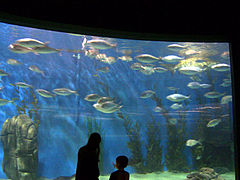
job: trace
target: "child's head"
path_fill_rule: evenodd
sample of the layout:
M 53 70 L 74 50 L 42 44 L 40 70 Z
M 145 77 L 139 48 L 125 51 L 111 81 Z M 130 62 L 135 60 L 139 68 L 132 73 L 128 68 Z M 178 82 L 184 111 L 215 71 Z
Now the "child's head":
M 128 158 L 125 156 L 118 156 L 116 159 L 116 164 L 118 169 L 124 168 L 127 167 L 128 163 Z

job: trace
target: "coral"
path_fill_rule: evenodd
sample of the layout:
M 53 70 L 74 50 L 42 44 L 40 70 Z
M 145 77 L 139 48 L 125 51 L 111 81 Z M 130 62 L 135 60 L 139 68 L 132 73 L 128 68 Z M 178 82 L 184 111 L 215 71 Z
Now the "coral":
M 34 91 L 33 88 L 29 87 L 30 88 L 22 88 L 24 92 L 25 93 L 21 93 L 20 90 L 20 88 L 15 85 L 10 83 L 10 85 L 14 87 L 15 93 L 16 98 L 13 98 L 14 101 L 12 102 L 16 107 L 18 114 L 25 114 L 27 115 L 33 120 L 36 127 L 38 129 L 40 122 L 40 114 L 39 112 L 40 106 L 38 103 L 38 99 L 37 99 Z

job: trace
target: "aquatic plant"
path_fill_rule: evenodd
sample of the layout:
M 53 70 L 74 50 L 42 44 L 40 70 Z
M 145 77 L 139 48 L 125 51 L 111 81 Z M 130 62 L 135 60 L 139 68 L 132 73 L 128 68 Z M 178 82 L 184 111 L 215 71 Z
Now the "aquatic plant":
M 90 136 L 93 132 L 97 132 L 98 133 L 101 135 L 101 140 L 102 138 L 100 145 L 100 153 L 99 160 L 100 158 L 99 165 L 99 169 L 101 174 L 104 174 L 104 130 L 101 124 L 101 122 L 96 120 L 96 118 L 88 116 L 87 115 L 86 120 L 87 134 L 89 138 Z
M 210 103 L 211 108 L 209 108 L 199 112 L 199 118 L 197 119 L 193 128 L 193 136 L 198 137 L 201 141 L 203 148 L 192 148 L 193 162 L 195 168 L 198 169 L 205 166 L 210 167 L 224 167 L 230 170 L 234 170 L 233 163 L 234 165 L 234 160 L 232 156 L 233 152 L 232 147 L 232 141 L 231 136 L 233 135 L 229 132 L 228 128 L 230 128 L 230 116 L 225 117 L 223 113 L 230 114 L 230 111 L 228 107 L 224 107 L 224 109 L 221 107 L 219 99 L 215 98 L 216 99 L 207 99 L 203 97 L 201 92 L 196 91 L 196 102 L 199 104 L 206 104 Z M 217 118 L 221 118 L 221 119 L 225 118 L 226 119 L 220 123 L 217 127 L 211 128 L 207 128 L 206 125 L 208 121 Z M 206 76 L 211 84 L 215 84 L 217 78 L 213 78 L 211 73 L 208 69 L 206 72 Z M 210 91 L 215 91 L 214 86 L 212 86 Z M 199 159 L 196 157 L 202 157 Z
M 151 115 L 150 114 L 151 119 L 149 120 L 148 121 L 147 126 L 147 130 L 146 134 L 147 138 L 147 143 L 145 147 L 146 147 L 147 153 L 145 164 L 145 170 L 147 173 L 163 171 L 164 165 L 162 162 L 162 154 L 163 152 L 161 144 L 160 127 L 158 123 L 157 125 L 156 119 Z
M 144 173 L 145 171 L 143 156 L 142 149 L 142 145 L 140 133 L 140 126 L 138 122 L 135 122 L 135 123 L 129 118 L 125 115 L 125 117 L 122 112 L 118 112 L 117 115 L 119 118 L 123 120 L 123 124 L 126 130 L 126 132 L 129 138 L 129 141 L 127 142 L 128 148 L 129 148 L 131 152 L 131 156 L 129 159 L 129 166 L 132 166 L 136 171 L 136 173 Z
M 167 146 L 167 152 L 165 155 L 165 163 L 167 167 L 168 171 L 179 172 L 184 172 L 190 169 L 187 165 L 187 162 L 186 157 L 183 153 L 185 148 L 186 136 L 186 121 L 185 123 L 186 114 L 182 112 L 179 111 L 179 117 L 176 124 L 171 124 L 170 118 L 171 119 L 172 118 L 166 109 L 163 105 L 161 100 L 155 93 L 152 98 L 156 103 L 157 106 L 161 107 L 161 109 L 163 109 L 162 115 L 166 120 L 166 125 L 168 137 Z M 183 105 L 183 110 L 186 110 L 187 102 Z M 156 89 L 156 85 L 155 84 L 154 89 Z
M 14 84 L 9 83 L 11 84 L 10 85 L 14 87 L 15 93 L 14 92 L 15 97 L 13 99 L 14 101 L 12 102 L 16 107 L 18 114 L 25 114 L 29 116 L 33 121 L 35 124 L 37 129 L 38 129 L 40 122 L 40 115 L 39 111 L 40 107 L 39 102 L 33 89 L 34 88 L 28 87 L 30 88 L 23 88 L 21 89 L 25 92 L 24 93 L 20 93 L 20 88 Z

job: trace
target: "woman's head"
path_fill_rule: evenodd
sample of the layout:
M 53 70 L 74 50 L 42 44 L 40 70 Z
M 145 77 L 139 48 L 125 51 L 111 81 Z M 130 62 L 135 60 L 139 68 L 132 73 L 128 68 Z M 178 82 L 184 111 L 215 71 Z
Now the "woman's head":
M 87 146 L 91 148 L 91 149 L 95 149 L 99 148 L 99 145 L 101 141 L 101 137 L 99 133 L 94 132 L 94 133 L 91 134 L 88 140 Z

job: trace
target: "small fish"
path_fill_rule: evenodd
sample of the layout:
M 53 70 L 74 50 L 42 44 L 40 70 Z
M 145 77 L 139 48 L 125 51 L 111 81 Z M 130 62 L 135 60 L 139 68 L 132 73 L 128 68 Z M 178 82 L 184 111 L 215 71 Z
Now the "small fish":
M 187 50 L 183 53 L 186 55 L 186 56 L 200 54 L 201 52 L 202 51 L 198 51 L 191 49 Z
M 160 60 L 161 59 L 154 56 L 147 54 L 142 54 L 135 57 L 138 61 L 145 63 L 152 63 Z
M 222 97 L 221 102 L 221 104 L 229 104 L 227 103 L 232 102 L 232 95 L 229 95 Z
M 211 84 L 200 84 L 201 88 L 208 88 L 212 86 Z
M 174 51 L 179 51 L 188 47 L 183 45 L 177 44 L 171 44 L 167 46 L 168 49 Z
M 109 67 L 105 66 L 107 67 L 102 67 L 95 70 L 97 71 L 105 73 L 108 73 L 109 71 Z
M 208 92 L 204 94 L 205 97 L 210 98 L 218 98 L 224 95 L 226 93 L 221 93 L 214 91 L 210 91 L 212 92 Z
M 95 101 L 99 101 L 97 100 L 101 97 L 99 95 L 95 94 L 90 94 L 88 95 L 83 99 L 87 101 L 92 101 L 90 102 Z
M 197 145 L 195 144 L 200 144 L 200 145 L 202 144 L 198 141 L 193 139 L 190 139 L 186 141 L 186 146 L 190 146 L 191 147 Z
M 177 119 L 175 118 L 172 118 L 168 119 L 168 122 L 172 125 L 176 125 L 177 123 Z
M 121 106 L 112 102 L 106 101 L 108 102 L 101 103 L 103 104 L 99 104 L 97 103 L 92 106 L 99 111 L 105 113 L 112 113 L 116 111 L 121 109 L 123 106 Z
M 43 89 L 36 89 L 36 91 L 39 95 L 43 97 L 50 98 L 56 97 L 56 95 L 51 93 L 51 92 L 48 91 Z
M 107 97 L 100 97 L 97 101 L 98 104 L 101 104 L 105 102 L 113 102 L 115 98 Z
M 166 62 L 172 63 L 179 62 L 181 60 L 183 60 L 183 58 L 178 56 L 173 55 L 170 55 L 163 57 L 160 59 Z
M 36 65 L 31 65 L 30 67 L 29 65 L 29 70 L 33 71 L 34 72 L 42 74 L 44 76 L 45 76 L 44 71 L 40 70 L 39 67 L 35 66 Z
M 56 88 L 58 89 L 54 89 L 53 92 L 58 95 L 67 96 L 72 94 L 79 95 L 77 91 L 71 90 L 67 88 Z
M 151 90 L 147 90 L 143 92 L 140 96 L 140 98 L 148 98 L 152 96 L 154 93 L 155 95 L 155 92 Z
M 224 83 L 221 84 L 219 85 L 223 87 L 227 87 L 231 86 L 231 82 L 222 82 Z
M 166 97 L 166 98 L 171 101 L 176 102 L 180 102 L 190 98 L 190 96 L 186 96 L 181 94 L 173 94 Z
M 154 112 L 163 112 L 164 110 L 164 109 L 158 106 L 157 105 L 154 109 Z
M 0 106 L 6 105 L 6 104 L 14 102 L 12 100 L 0 99 Z
M 7 64 L 13 65 L 14 66 L 20 65 L 24 64 L 14 59 L 8 59 L 7 62 Z
M 180 88 L 172 87 L 168 87 L 169 90 L 174 91 L 176 91 Z
M 23 82 L 18 82 L 14 84 L 18 87 L 25 88 L 33 88 L 33 86 Z
M 141 66 L 141 69 L 139 71 L 144 74 L 146 75 L 150 75 L 154 73 L 155 71 L 153 67 L 149 66 Z
M 214 119 L 210 121 L 209 121 L 207 125 L 205 126 L 210 127 L 214 127 L 218 125 L 221 121 L 221 119 Z
M 104 63 L 111 64 L 116 62 L 116 59 L 115 58 L 110 56 L 111 57 L 106 57 L 105 59 L 99 60 Z
M 188 83 L 187 87 L 191 88 L 192 89 L 197 89 L 201 87 L 201 84 L 197 82 L 191 82 L 189 83 Z
M 98 39 L 92 39 L 94 40 L 89 40 L 85 43 L 88 45 L 93 48 L 98 49 L 103 49 L 101 50 L 113 48 L 117 46 L 117 44 L 112 44 L 104 40 Z
M 198 67 L 192 66 L 186 66 L 188 67 L 183 67 L 179 68 L 179 72 L 186 75 L 194 75 L 203 71 L 204 70 Z
M 154 71 L 159 72 L 157 73 L 162 73 L 168 71 L 166 68 L 160 67 L 154 67 L 154 69 L 153 67 Z
M 138 63 L 135 63 L 133 64 L 129 67 L 133 70 L 140 70 L 142 68 L 142 64 Z
M 175 110 L 183 108 L 183 105 L 181 104 L 175 103 L 169 107 L 171 107 L 171 108 Z
M 215 64 L 217 65 L 212 65 L 211 67 L 213 70 L 222 72 L 226 71 L 230 71 L 230 65 L 226 64 Z
M 0 76 L 9 76 L 9 74 L 3 70 L 0 69 Z
M 122 56 L 117 58 L 123 61 L 129 62 L 132 61 L 132 57 L 128 56 Z
M 14 43 L 12 45 L 11 43 L 8 47 L 8 48 L 11 52 L 24 54 L 27 53 L 31 52 L 34 50 L 32 48 L 24 47 L 18 44 Z

